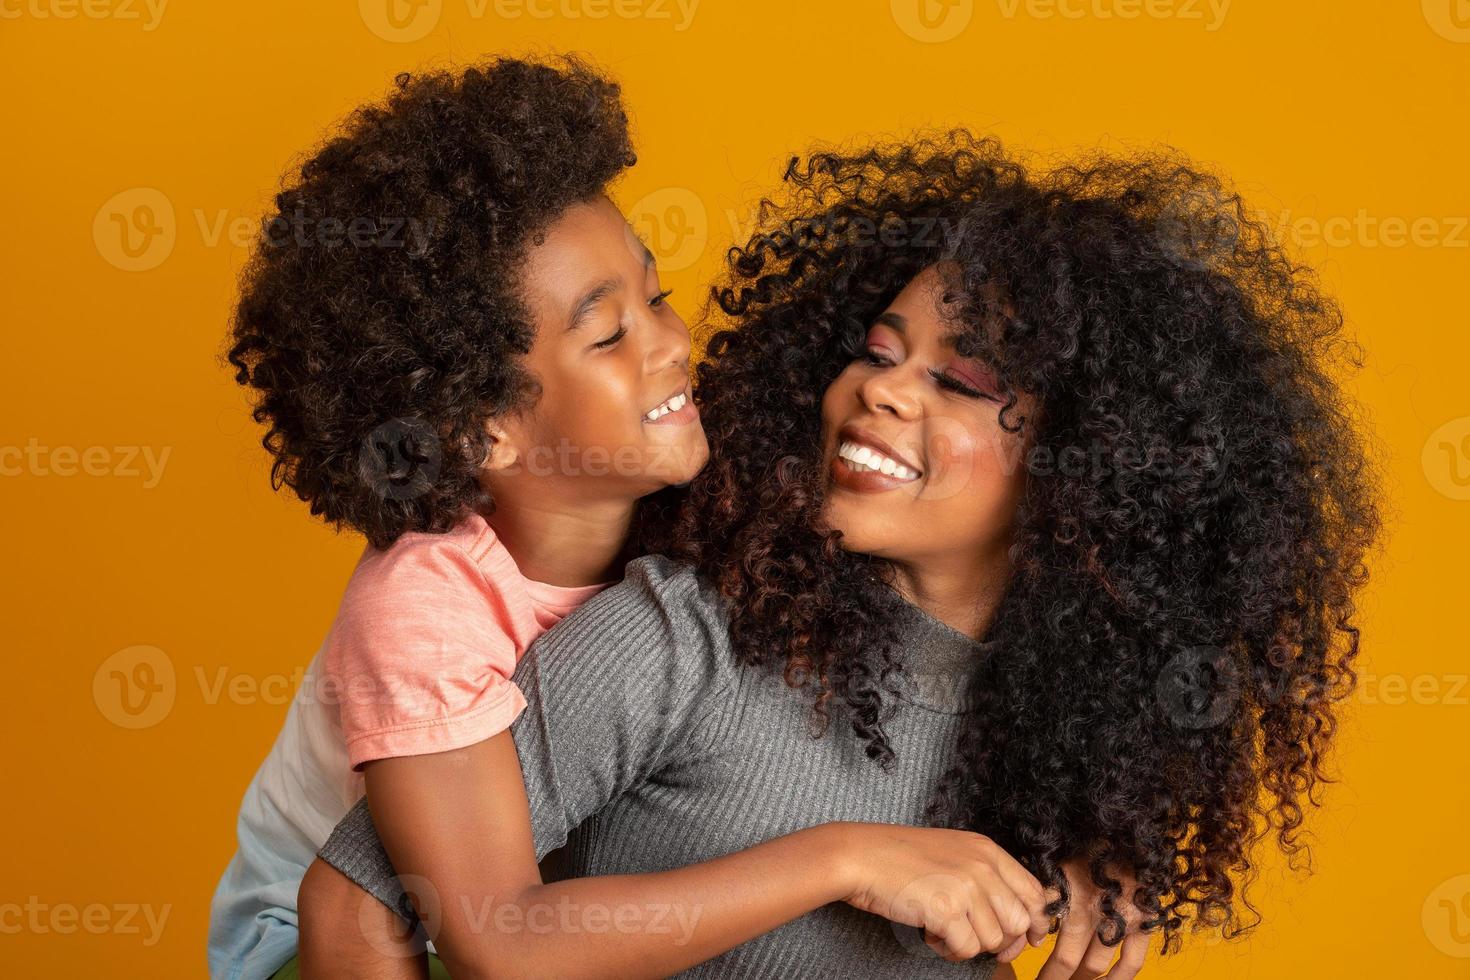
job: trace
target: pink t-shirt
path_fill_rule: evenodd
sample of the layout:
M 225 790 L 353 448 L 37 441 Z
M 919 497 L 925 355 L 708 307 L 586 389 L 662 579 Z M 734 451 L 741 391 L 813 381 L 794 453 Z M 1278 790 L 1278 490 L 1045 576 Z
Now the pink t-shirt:
M 384 551 L 368 548 L 352 575 L 324 648 L 324 674 L 339 704 L 349 763 L 355 771 L 371 760 L 446 751 L 471 745 L 504 731 L 525 707 L 524 696 L 509 678 L 531 642 L 607 584 L 574 588 L 553 586 L 524 578 L 510 553 L 482 516 L 472 515 L 444 534 L 406 533 Z

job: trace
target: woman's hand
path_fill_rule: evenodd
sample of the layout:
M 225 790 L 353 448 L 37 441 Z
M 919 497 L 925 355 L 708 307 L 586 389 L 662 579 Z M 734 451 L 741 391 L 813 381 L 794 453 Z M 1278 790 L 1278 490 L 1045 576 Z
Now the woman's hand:
M 990 951 L 1003 963 L 1014 959 L 1029 942 L 1038 946 L 1047 934 L 1049 922 L 1044 912 L 1047 896 L 1037 879 L 998 845 L 983 835 L 955 830 L 855 823 L 834 825 L 845 860 L 845 901 L 861 910 L 883 916 L 891 921 L 925 930 L 927 943 L 943 958 L 956 962 Z
M 1124 918 L 1127 927 L 1117 964 L 1112 963 L 1116 947 L 1105 946 L 1096 933 L 1102 920 L 1101 891 L 1092 881 L 1085 861 L 1076 859 L 1061 864 L 1071 891 L 1069 910 L 1061 919 L 1059 935 L 1051 954 L 1037 976 L 1037 980 L 1093 980 L 1104 976 L 1110 980 L 1132 980 L 1141 970 L 1152 936 L 1137 927 L 1143 916 L 1130 899 L 1137 887 L 1137 881 L 1129 874 L 1114 874 L 1122 886 L 1123 899 L 1117 903 L 1116 909 Z

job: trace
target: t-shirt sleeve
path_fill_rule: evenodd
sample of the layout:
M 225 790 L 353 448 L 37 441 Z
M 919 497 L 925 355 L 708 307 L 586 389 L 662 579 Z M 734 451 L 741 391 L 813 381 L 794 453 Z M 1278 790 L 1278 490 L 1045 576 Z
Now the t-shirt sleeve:
M 470 555 L 454 541 L 426 536 L 365 558 L 353 576 L 327 642 L 324 667 L 329 691 L 337 701 L 349 762 L 355 770 L 371 760 L 446 751 L 471 745 L 504 731 L 524 708 L 524 697 L 510 678 L 516 666 L 516 647 L 512 632 L 516 610 Z
M 724 615 L 693 572 L 659 555 L 630 562 L 624 581 L 593 597 L 535 642 L 520 663 L 514 679 L 525 692 L 526 709 L 511 727 L 530 805 L 537 860 L 564 844 L 570 832 L 613 799 L 648 780 L 655 772 L 707 750 L 720 737 L 735 676 Z M 379 840 L 364 799 L 337 825 L 320 856 L 405 918 L 414 916 Z

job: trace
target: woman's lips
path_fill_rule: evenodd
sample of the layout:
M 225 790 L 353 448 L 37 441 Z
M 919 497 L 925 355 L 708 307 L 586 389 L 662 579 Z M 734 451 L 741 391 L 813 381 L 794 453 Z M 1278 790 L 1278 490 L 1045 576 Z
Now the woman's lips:
M 854 492 L 870 494 L 886 492 L 916 482 L 915 477 L 901 478 L 894 475 L 885 474 L 880 470 L 856 469 L 840 456 L 833 456 L 829 468 L 833 481 L 840 487 Z

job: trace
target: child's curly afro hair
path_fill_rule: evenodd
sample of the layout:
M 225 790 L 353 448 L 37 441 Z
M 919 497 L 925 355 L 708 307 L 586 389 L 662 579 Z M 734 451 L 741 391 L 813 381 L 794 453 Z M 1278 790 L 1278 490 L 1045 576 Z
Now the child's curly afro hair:
M 534 340 L 534 323 L 519 294 L 518 275 L 528 243 L 570 206 L 594 197 L 636 160 L 618 85 L 575 57 L 545 64 L 503 57 L 462 70 L 399 75 L 387 101 L 358 109 L 280 191 L 245 272 L 228 355 L 237 380 L 255 392 L 254 418 L 268 427 L 262 442 L 273 456 L 272 484 L 289 486 L 317 515 L 362 532 L 374 546 L 385 547 L 407 530 L 444 531 L 467 509 L 490 506 L 476 476 L 489 451 L 486 418 L 534 401 L 536 386 L 519 361 Z

